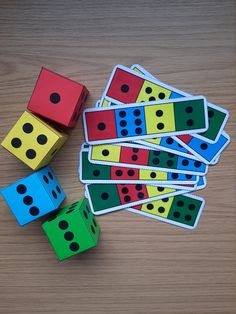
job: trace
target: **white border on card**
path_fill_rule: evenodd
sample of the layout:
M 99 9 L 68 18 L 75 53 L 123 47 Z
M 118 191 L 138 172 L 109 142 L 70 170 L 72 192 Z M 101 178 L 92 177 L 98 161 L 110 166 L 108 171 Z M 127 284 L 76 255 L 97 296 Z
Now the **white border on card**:
M 184 194 L 184 196 L 186 196 L 190 198 L 196 199 L 202 202 L 202 203 L 195 221 L 194 225 L 192 226 L 187 225 L 182 223 L 176 222 L 167 218 L 162 217 L 155 215 L 147 213 L 143 211 L 132 208 L 127 208 L 126 210 L 136 214 L 144 216 L 161 221 L 169 224 L 176 225 L 176 226 L 191 230 L 195 229 L 198 224 L 200 218 L 202 213 L 202 211 L 205 205 L 205 200 L 202 198 L 194 195 L 188 194 Z
M 87 109 L 83 111 L 83 121 L 84 127 L 85 141 L 90 144 L 107 144 L 121 142 L 150 138 L 157 137 L 162 137 L 169 136 L 186 134 L 186 133 L 190 134 L 194 134 L 198 132 L 202 132 L 208 129 L 208 120 L 206 100 L 203 96 L 193 96 L 195 97 L 182 98 L 160 101 L 154 101 L 139 103 L 134 103 L 126 105 L 121 105 L 113 107 L 109 107 L 91 108 Z M 160 105 L 167 103 L 172 103 L 172 102 L 176 103 L 186 101 L 190 101 L 193 100 L 203 100 L 204 104 L 205 123 L 205 127 L 192 130 L 174 131 L 175 132 L 158 133 L 141 135 L 133 136 L 118 137 L 114 139 L 94 140 L 93 141 L 89 140 L 88 136 L 86 116 L 86 113 L 102 111 L 126 109 L 139 107 L 142 108 L 147 106 Z
M 206 175 L 208 171 L 208 165 L 205 165 L 205 170 L 204 172 L 198 171 L 200 172 L 194 171 L 175 169 L 165 168 L 159 167 L 155 167 L 143 165 L 139 165 L 135 164 L 136 169 L 144 169 L 158 171 L 158 170 L 167 172 L 171 172 L 187 174 L 193 175 L 202 176 Z M 92 152 L 93 146 L 89 146 L 89 161 L 92 163 L 97 164 L 101 164 L 119 166 L 129 167 L 135 165 L 131 164 L 123 163 L 99 160 L 92 159 Z M 112 145 L 126 147 L 131 147 L 136 148 L 150 150 L 148 151 L 153 150 L 155 151 L 155 149 L 150 148 L 146 147 L 136 144 L 127 143 L 123 143 L 121 144 L 106 144 L 108 145 Z

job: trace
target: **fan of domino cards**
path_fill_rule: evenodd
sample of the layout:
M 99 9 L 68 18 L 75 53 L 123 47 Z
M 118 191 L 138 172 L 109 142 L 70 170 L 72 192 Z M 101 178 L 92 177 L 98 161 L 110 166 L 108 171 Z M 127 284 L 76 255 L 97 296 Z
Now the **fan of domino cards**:
M 193 230 L 197 225 L 205 203 L 204 199 L 191 193 L 206 188 L 206 177 L 209 167 L 218 163 L 222 152 L 230 142 L 229 135 L 224 131 L 229 115 L 228 111 L 221 107 L 211 103 L 202 95 L 194 96 L 162 82 L 136 63 L 130 68 L 120 65 L 115 66 L 113 70 L 100 100 L 98 100 L 95 107 L 87 109 L 83 112 L 83 118 L 85 141 L 81 148 L 79 162 L 79 173 L 80 181 L 85 184 L 85 194 L 95 215 L 99 215 L 119 210 L 127 210 L 135 214 L 145 216 L 181 227 Z

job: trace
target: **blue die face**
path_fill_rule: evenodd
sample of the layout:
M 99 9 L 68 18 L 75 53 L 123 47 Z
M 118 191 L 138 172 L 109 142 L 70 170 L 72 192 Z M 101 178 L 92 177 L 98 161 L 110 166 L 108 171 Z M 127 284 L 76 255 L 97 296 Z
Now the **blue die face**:
M 188 171 L 199 173 L 199 172 L 204 173 L 205 173 L 207 168 L 206 164 L 202 162 L 197 160 L 193 160 L 188 158 L 182 157 L 178 157 L 177 167 L 179 170 Z
M 139 107 L 136 107 L 132 108 L 128 108 L 124 111 L 125 110 L 119 109 L 115 110 L 115 114 L 117 130 L 118 137 L 135 136 L 142 135 L 146 134 L 146 125 L 144 112 L 144 108 Z
M 57 206 L 52 200 L 50 193 L 49 194 L 50 189 L 45 188 L 46 183 L 43 184 L 42 180 L 40 180 L 39 175 L 41 172 L 45 172 L 45 168 L 25 178 L 20 180 L 1 190 L 2 195 L 13 213 L 19 224 L 22 226 L 37 219 L 42 216 L 58 208 L 63 199 L 64 199 L 65 195 L 61 188 L 61 193 L 59 198 L 58 196 L 58 202 Z M 50 168 L 48 167 L 53 176 L 53 174 Z M 56 184 L 54 182 L 53 186 Z

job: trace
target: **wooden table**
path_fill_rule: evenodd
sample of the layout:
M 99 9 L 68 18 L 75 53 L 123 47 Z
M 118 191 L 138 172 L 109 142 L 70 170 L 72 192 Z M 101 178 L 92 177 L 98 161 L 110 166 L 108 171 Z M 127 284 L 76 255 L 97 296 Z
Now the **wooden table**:
M 37 221 L 23 228 L 19 227 L 3 200 L 1 200 L 0 219 L 0 313 L 30 313 L 65 313 L 112 314 L 121 313 L 150 314 L 154 313 L 189 314 L 234 314 L 236 309 L 235 295 L 236 291 L 235 270 L 236 253 L 235 244 L 235 112 L 235 1 L 154 1 L 127 0 L 113 1 L 109 0 L 59 1 L 15 1 L 0 0 L 0 134 L 2 139 L 25 109 L 41 66 L 45 66 L 64 75 L 85 83 L 91 93 L 86 105 L 90 108 L 101 95 L 113 66 L 118 63 L 129 66 L 135 63 L 140 63 L 163 81 L 195 95 L 205 95 L 210 101 L 230 110 L 231 116 L 226 129 L 232 137 L 232 142 L 220 159 L 219 164 L 211 167 L 207 176 L 208 184 L 206 189 L 198 193 L 206 199 L 206 206 L 196 231 L 188 231 L 124 211 L 108 214 L 98 218 L 102 230 L 99 247 L 62 263 L 58 262 L 41 228 L 41 222 Z M 80 119 L 69 140 L 52 162 L 52 166 L 68 197 L 65 203 L 69 203 L 83 197 L 83 186 L 79 183 L 77 174 L 78 152 L 83 141 L 82 123 Z M 0 166 L 1 188 L 31 173 L 30 169 L 6 151 L 0 150 Z

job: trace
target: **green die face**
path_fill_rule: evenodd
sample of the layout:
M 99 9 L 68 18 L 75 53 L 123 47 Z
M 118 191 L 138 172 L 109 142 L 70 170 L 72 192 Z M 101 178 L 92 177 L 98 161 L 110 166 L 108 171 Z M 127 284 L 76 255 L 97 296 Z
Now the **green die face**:
M 207 131 L 200 134 L 202 135 L 208 138 L 208 139 L 215 140 L 222 125 L 226 117 L 226 113 L 219 111 L 211 107 L 208 107 L 208 113 L 209 127 Z
M 167 168 L 176 169 L 177 167 L 178 156 L 174 154 L 165 152 L 157 151 L 150 151 L 149 156 L 148 165 L 151 166 L 155 166 L 163 168 Z
M 107 209 L 108 208 L 117 206 L 121 204 L 117 188 L 115 184 L 90 184 L 92 185 L 88 185 L 88 189 L 93 207 L 94 212 L 96 212 Z
M 186 225 L 193 226 L 195 222 L 202 204 L 203 203 L 199 200 L 190 198 L 183 195 L 178 195 L 180 196 L 175 196 L 174 200 L 172 204 L 167 218 L 174 221 L 181 223 Z
M 82 252 L 91 248 L 97 245 L 100 230 L 98 224 L 95 219 L 88 204 L 87 200 L 83 199 L 75 203 L 68 205 L 60 210 L 58 214 L 50 218 L 44 223 L 43 222 L 42 227 L 46 234 L 57 256 L 60 261 Z
M 82 152 L 82 169 L 83 178 L 81 179 L 88 180 L 94 179 L 95 180 L 101 179 L 104 180 L 109 180 L 111 176 L 110 175 L 110 167 L 105 165 L 93 164 L 89 162 L 88 157 L 88 152 Z
M 176 131 L 189 130 L 206 127 L 205 122 L 204 101 L 200 99 L 196 99 L 198 100 L 194 100 L 186 102 L 178 102 L 174 103 L 175 121 L 176 127 Z

